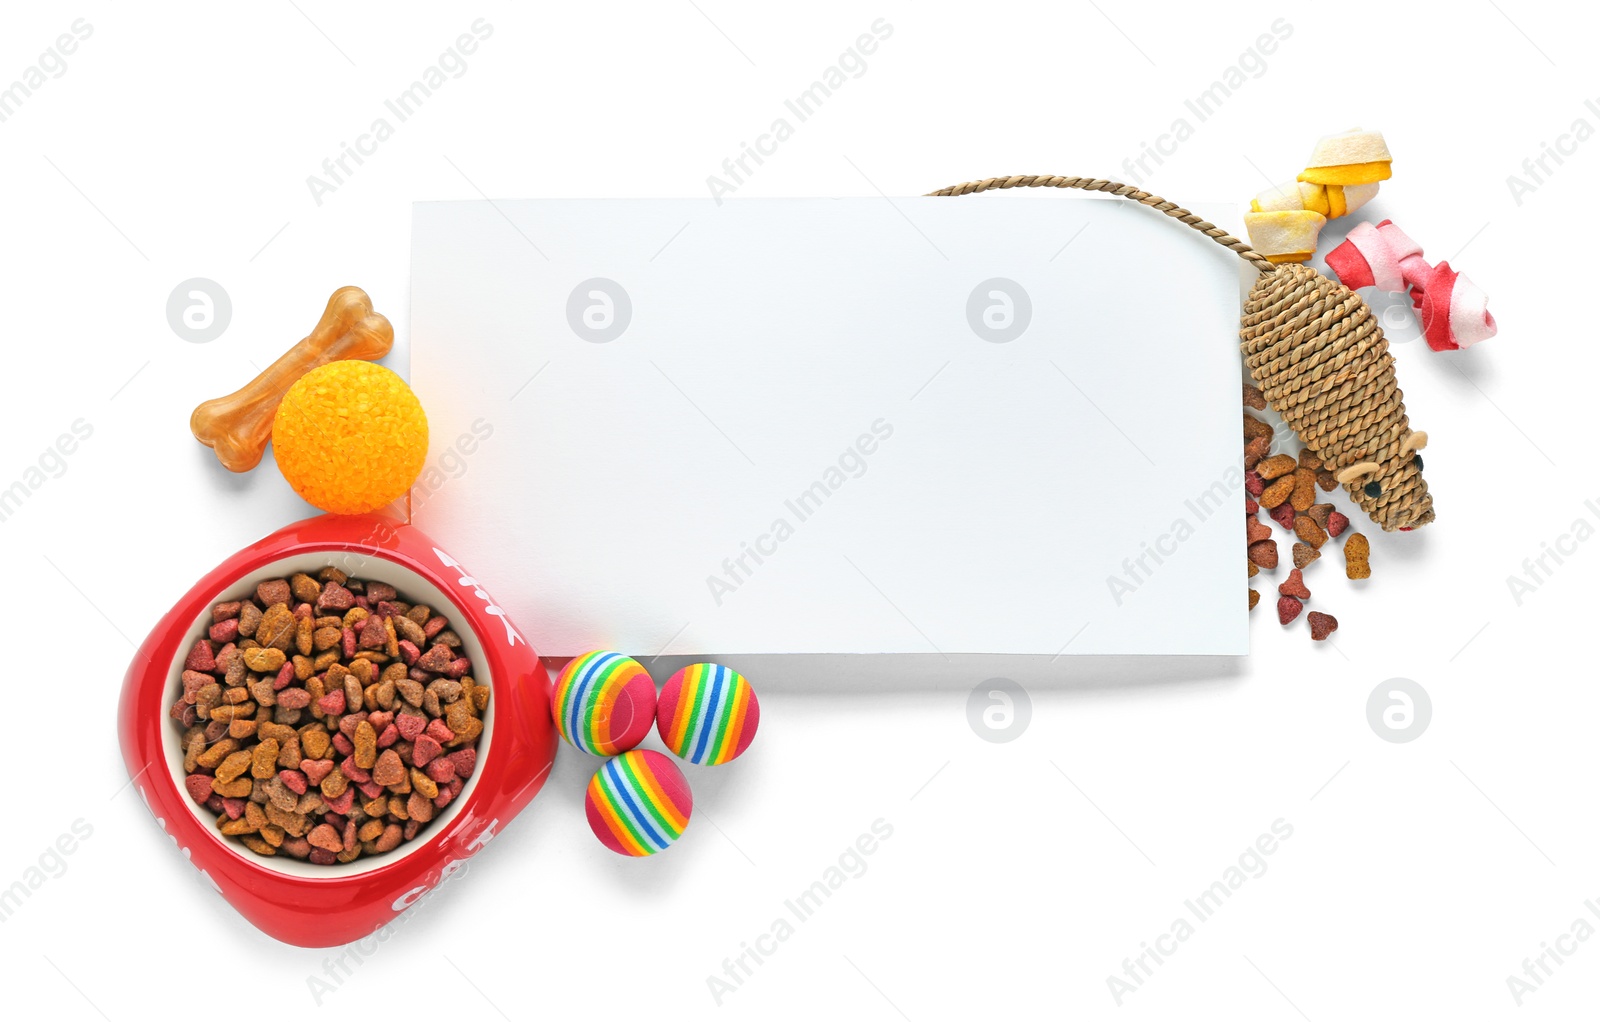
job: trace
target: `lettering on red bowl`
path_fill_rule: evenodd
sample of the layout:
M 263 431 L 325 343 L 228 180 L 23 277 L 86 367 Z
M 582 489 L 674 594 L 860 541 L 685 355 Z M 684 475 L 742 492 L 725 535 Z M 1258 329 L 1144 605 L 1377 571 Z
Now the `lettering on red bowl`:
M 476 597 L 484 602 L 485 613 L 499 618 L 504 626 L 508 645 L 514 646 L 519 642 L 527 644 L 511 625 L 503 610 L 495 604 L 491 596 L 470 576 L 463 574 L 457 580 L 458 585 L 471 589 Z M 462 565 L 448 554 L 434 546 L 433 552 L 444 566 L 464 572 Z

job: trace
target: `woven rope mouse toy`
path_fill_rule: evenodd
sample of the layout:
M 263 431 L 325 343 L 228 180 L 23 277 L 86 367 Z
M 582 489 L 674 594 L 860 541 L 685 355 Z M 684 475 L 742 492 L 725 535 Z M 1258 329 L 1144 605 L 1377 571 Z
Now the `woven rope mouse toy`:
M 1303 263 L 1315 253 L 1317 229 L 1327 220 L 1314 204 L 1334 202 L 1333 213 L 1344 214 L 1376 193 L 1376 182 L 1340 182 L 1350 176 L 1390 176 L 1386 148 L 1381 158 L 1307 170 L 1300 179 L 1261 197 L 1291 189 L 1302 204 L 1292 210 L 1286 201 L 1263 214 L 1259 196 L 1253 214 L 1269 218 L 1256 239 L 1266 255 L 1181 207 L 1129 185 L 1097 178 L 1022 175 L 965 182 L 929 195 L 969 195 L 989 190 L 1047 187 L 1105 192 L 1152 208 L 1197 230 L 1261 271 L 1240 318 L 1238 341 L 1252 378 L 1273 408 L 1350 494 L 1350 499 L 1384 530 L 1413 529 L 1434 520 L 1434 501 L 1422 476 L 1422 451 L 1428 434 L 1411 428 L 1387 340 L 1372 310 L 1355 291 Z M 1412 292 L 1433 347 L 1463 347 L 1494 333 L 1494 320 L 1482 308 L 1482 295 L 1443 263 L 1436 269 L 1421 263 L 1421 248 L 1415 248 Z M 1387 270 L 1386 253 L 1344 251 L 1331 265 L 1372 270 L 1356 286 L 1368 285 Z M 1453 324 L 1460 328 L 1437 345 L 1433 336 Z M 1425 306 L 1438 305 L 1429 321 Z M 1466 324 L 1486 320 L 1486 329 Z

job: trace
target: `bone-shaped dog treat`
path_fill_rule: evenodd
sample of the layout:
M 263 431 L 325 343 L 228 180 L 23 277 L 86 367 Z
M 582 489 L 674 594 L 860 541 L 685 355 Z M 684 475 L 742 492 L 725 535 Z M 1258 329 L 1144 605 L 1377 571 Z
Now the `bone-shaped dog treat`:
M 356 359 L 372 361 L 383 357 L 392 349 L 393 329 L 387 318 L 373 311 L 369 296 L 358 287 L 348 286 L 334 291 L 315 329 L 242 388 L 232 394 L 200 403 L 191 416 L 191 430 L 198 441 L 213 449 L 221 465 L 233 472 L 247 472 L 260 462 L 270 437 L 275 413 L 287 390 L 308 371 L 334 361 Z

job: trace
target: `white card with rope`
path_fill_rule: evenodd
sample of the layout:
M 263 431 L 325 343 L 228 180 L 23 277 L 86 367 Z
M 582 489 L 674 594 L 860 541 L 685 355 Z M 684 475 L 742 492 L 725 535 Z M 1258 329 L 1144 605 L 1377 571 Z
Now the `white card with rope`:
M 415 205 L 411 310 L 412 379 L 431 419 L 430 468 L 412 494 L 413 520 L 469 566 L 542 653 L 558 657 L 606 647 L 638 655 L 760 653 L 1246 654 L 1248 649 L 1239 396 L 1239 260 L 1172 220 L 1120 200 L 1059 195 L 892 199 L 560 200 L 422 203 Z

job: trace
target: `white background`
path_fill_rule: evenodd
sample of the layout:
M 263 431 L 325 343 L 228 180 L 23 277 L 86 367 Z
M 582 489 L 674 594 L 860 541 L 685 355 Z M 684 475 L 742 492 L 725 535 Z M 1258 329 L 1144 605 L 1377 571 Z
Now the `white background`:
M 1555 8 L 1463 3 L 1443 19 L 1389 4 L 1199 6 L 816 4 L 786 7 L 667 3 L 459 7 L 450 13 L 388 5 L 167 5 L 161 16 L 107 4 L 9 9 L 0 39 L 0 83 L 20 74 L 81 16 L 94 34 L 0 126 L 6 390 L 0 485 L 10 485 L 78 418 L 94 433 L 0 528 L 9 646 L 0 885 L 19 879 L 79 819 L 93 832 L 0 928 L 0 967 L 18 1013 L 119 1020 L 249 1004 L 292 1014 L 386 1010 L 518 1019 L 611 1012 L 674 1017 L 948 1018 L 995 1012 L 1129 1018 L 1570 1018 L 1600 995 L 1600 946 L 1590 939 L 1517 1008 L 1505 983 L 1596 898 L 1592 544 L 1584 544 L 1519 606 L 1506 579 L 1595 510 L 1590 428 L 1595 372 L 1589 235 L 1599 141 L 1586 141 L 1519 203 L 1505 181 L 1580 118 L 1600 125 L 1588 56 L 1596 26 Z M 405 335 L 409 202 L 423 197 L 705 195 L 706 180 L 881 16 L 895 34 L 736 194 L 901 196 L 992 173 L 1112 175 L 1182 116 L 1194 132 L 1144 183 L 1178 200 L 1239 200 L 1296 172 L 1316 135 L 1358 124 L 1384 128 L 1397 162 L 1375 207 L 1488 290 L 1502 335 L 1469 353 L 1431 354 L 1398 315 L 1391 322 L 1410 414 L 1434 438 L 1426 456 L 1439 522 L 1411 536 L 1375 535 L 1372 581 L 1349 585 L 1326 558 L 1309 582 L 1342 629 L 1323 646 L 1257 610 L 1249 659 L 736 661 L 759 685 L 766 712 L 757 746 L 736 765 L 693 772 L 696 822 L 672 852 L 641 863 L 603 853 L 582 822 L 580 789 L 595 764 L 564 754 L 531 810 L 317 1004 L 307 984 L 330 957 L 266 939 L 205 888 L 123 783 L 113 708 L 131 646 L 194 578 L 237 547 L 306 512 L 270 466 L 241 479 L 218 470 L 185 431 L 195 401 L 232 389 L 306 331 L 334 285 L 361 283 Z M 319 207 L 304 183 L 481 15 L 495 31 L 453 79 Z M 880 817 L 894 835 L 718 1009 L 706 983 Z M 1106 983 L 1280 817 L 1294 836 L 1118 1008 Z M 209 345 L 179 339 L 163 311 L 174 285 L 195 275 L 221 282 L 233 299 L 233 325 Z M 1016 679 L 1031 696 L 1032 723 L 1009 743 L 980 741 L 966 721 L 968 692 L 994 675 Z M 1366 722 L 1369 692 L 1400 676 L 1431 693 L 1433 722 L 1415 742 L 1383 742 Z M 1253 78 L 1202 124 L 1185 108 L 1282 16 L 1295 30 Z M 1117 479 L 1088 480 L 1117 514 Z

